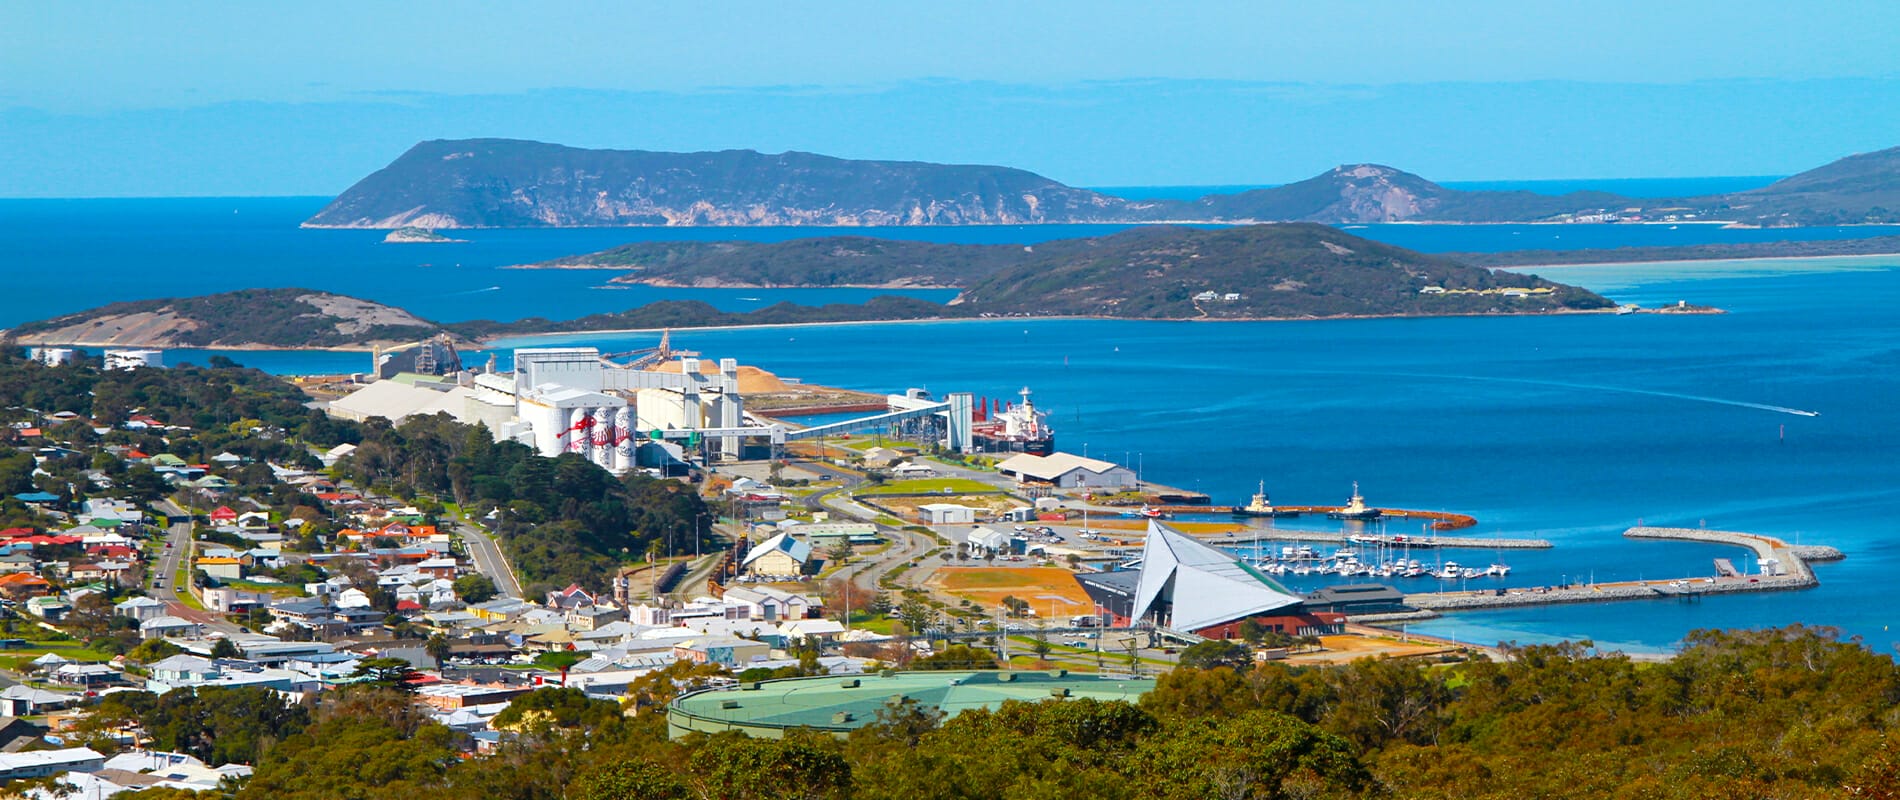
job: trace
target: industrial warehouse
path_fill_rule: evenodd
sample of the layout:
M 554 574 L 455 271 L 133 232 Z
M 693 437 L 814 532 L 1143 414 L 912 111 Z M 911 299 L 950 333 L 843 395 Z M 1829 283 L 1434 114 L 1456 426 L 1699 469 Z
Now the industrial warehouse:
M 1045 416 L 1027 402 L 998 413 L 978 412 L 971 393 L 954 393 L 938 401 L 917 390 L 882 398 L 883 413 L 815 427 L 797 428 L 748 410 L 740 389 L 741 368 L 735 359 L 706 360 L 672 351 L 664 343 L 629 365 L 592 347 L 534 348 L 513 350 L 513 371 L 479 370 L 464 370 L 452 351 L 425 357 L 410 351 L 379 354 L 377 379 L 328 404 L 331 415 L 358 421 L 374 417 L 397 421 L 412 416 L 445 413 L 464 423 L 485 425 L 498 440 L 518 441 L 547 456 L 574 453 L 618 474 L 638 468 L 669 468 L 697 460 L 703 463 L 768 458 L 787 441 L 820 439 L 866 431 L 888 431 L 935 442 L 950 450 L 969 453 L 982 448 L 1038 448 L 1050 442 Z M 431 367 L 436 374 L 382 369 L 399 358 L 416 368 Z M 447 345 L 431 341 L 416 346 L 441 350 Z

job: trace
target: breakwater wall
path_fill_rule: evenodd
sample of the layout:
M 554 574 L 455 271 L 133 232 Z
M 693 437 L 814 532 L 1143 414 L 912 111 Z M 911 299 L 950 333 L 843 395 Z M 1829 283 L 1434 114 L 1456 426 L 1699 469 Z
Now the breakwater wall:
M 1405 597 L 1404 604 L 1419 610 L 1442 611 L 1470 610 L 1537 605 L 1655 599 L 1688 599 L 1731 593 L 1808 589 L 1820 583 L 1807 563 L 1811 560 L 1836 560 L 1845 556 L 1836 548 L 1811 545 L 1793 546 L 1772 537 L 1739 532 L 1641 526 L 1624 531 L 1627 538 L 1693 541 L 1746 547 L 1756 552 L 1758 559 L 1771 559 L 1779 568 L 1778 574 L 1694 577 L 1599 584 L 1411 594 Z

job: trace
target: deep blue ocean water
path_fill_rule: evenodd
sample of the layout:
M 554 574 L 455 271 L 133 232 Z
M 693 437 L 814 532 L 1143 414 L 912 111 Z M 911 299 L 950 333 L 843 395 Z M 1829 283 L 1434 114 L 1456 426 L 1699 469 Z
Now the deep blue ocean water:
M 835 234 L 967 243 L 1025 243 L 1108 233 L 1126 227 L 1073 225 L 921 228 L 674 228 L 502 229 L 453 232 L 468 243 L 383 245 L 381 230 L 300 230 L 296 224 L 325 205 L 326 198 L 299 198 L 0 200 L 0 271 L 29 289 L 0 295 L 0 327 L 125 300 L 194 295 L 252 287 L 300 287 L 327 290 L 397 305 L 428 319 L 447 322 L 476 319 L 513 320 L 536 315 L 558 320 L 623 309 L 662 299 L 701 299 L 726 310 L 751 310 L 783 299 L 805 304 L 858 302 L 881 293 L 947 299 L 953 293 L 941 290 L 813 289 L 768 292 L 609 285 L 615 271 L 521 270 L 503 268 L 645 240 L 777 240 Z M 1877 236 L 1900 233 L 1900 227 L 1809 228 L 1778 230 L 1726 230 L 1706 225 L 1398 225 L 1353 226 L 1356 235 L 1429 252 L 1683 244 Z
M 1470 512 L 1482 521 L 1469 535 L 1538 536 L 1558 544 L 1547 552 L 1505 552 L 1514 585 L 1710 573 L 1709 559 L 1741 555 L 1732 548 L 1623 541 L 1617 534 L 1637 521 L 1753 531 L 1841 547 L 1850 558 L 1818 569 L 1824 585 L 1809 592 L 1459 614 L 1414 628 L 1481 642 L 1581 637 L 1634 649 L 1667 649 L 1695 627 L 1780 625 L 1796 621 L 1840 626 L 1885 650 L 1900 638 L 1888 586 L 1900 563 L 1900 402 L 1900 258 L 1566 268 L 1544 274 L 1649 305 L 1684 299 L 1730 309 L 1725 316 L 1597 315 L 1266 323 L 1183 323 L 1053 320 L 851 325 L 676 332 L 674 344 L 740 360 L 808 381 L 883 392 L 916 387 L 1007 397 L 1026 384 L 1052 413 L 1062 449 L 1139 464 L 1148 479 L 1214 494 L 1217 502 L 1241 502 L 1261 479 L 1279 503 L 1340 503 L 1357 480 L 1373 504 Z M 117 300 L 273 285 L 311 286 L 391 302 L 437 319 L 560 317 L 620 308 L 662 296 L 698 296 L 730 309 L 794 298 L 828 302 L 863 298 L 864 292 L 598 290 L 608 274 L 501 270 L 496 267 L 656 237 L 777 238 L 826 234 L 819 230 L 684 230 L 468 231 L 469 245 L 380 245 L 377 231 L 301 231 L 294 227 L 321 199 L 0 202 L 0 262 L 22 290 L 0 297 L 0 325 Z M 1504 248 L 1529 235 L 1630 243 L 1630 237 L 1857 236 L 1877 229 L 1722 231 L 1693 226 L 1375 226 L 1357 233 L 1389 240 L 1426 235 L 1447 250 Z M 952 241 L 1031 241 L 1103 230 L 1041 227 L 854 231 Z M 359 371 L 367 356 L 348 353 L 229 353 L 237 361 L 281 372 Z M 617 350 L 658 339 L 655 333 L 525 339 L 519 345 L 577 341 Z M 1490 551 L 1452 551 L 1447 556 L 1482 566 Z M 169 360 L 203 360 L 209 353 L 171 352 Z M 1767 407 L 1819 411 L 1811 418 Z

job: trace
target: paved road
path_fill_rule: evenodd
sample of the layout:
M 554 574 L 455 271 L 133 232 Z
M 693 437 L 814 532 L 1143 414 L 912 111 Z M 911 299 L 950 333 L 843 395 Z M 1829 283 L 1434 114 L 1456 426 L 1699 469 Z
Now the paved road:
M 167 540 L 171 546 L 162 552 L 149 594 L 153 598 L 166 602 L 172 615 L 203 624 L 209 632 L 236 633 L 242 630 L 239 626 L 225 620 L 222 616 L 190 607 L 181 601 L 175 584 L 179 567 L 190 554 L 193 545 L 191 537 L 191 520 L 189 512 L 166 500 L 162 500 L 154 505 L 159 511 L 175 521 L 168 529 Z M 191 573 L 188 569 L 185 580 L 190 580 Z
M 470 525 L 457 521 L 451 526 L 464 543 L 477 570 L 491 579 L 503 597 L 520 599 L 523 595 L 519 583 L 494 539 Z

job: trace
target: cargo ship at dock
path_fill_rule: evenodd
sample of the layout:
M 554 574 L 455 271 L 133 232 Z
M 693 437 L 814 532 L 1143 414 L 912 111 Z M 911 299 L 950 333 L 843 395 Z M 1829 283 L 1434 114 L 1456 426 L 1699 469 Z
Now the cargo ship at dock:
M 1047 423 L 1047 414 L 1036 407 L 1031 398 L 1032 391 L 1026 387 L 1019 391 L 1021 402 L 1014 404 L 998 401 L 985 401 L 978 409 L 978 418 L 972 425 L 972 438 L 979 452 L 1018 452 L 1047 457 L 1055 452 L 1054 430 Z

